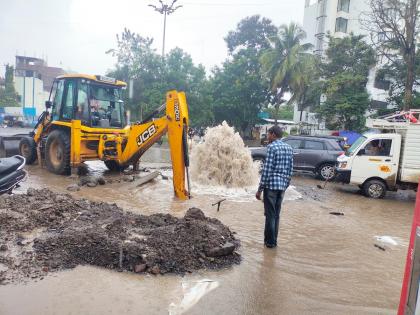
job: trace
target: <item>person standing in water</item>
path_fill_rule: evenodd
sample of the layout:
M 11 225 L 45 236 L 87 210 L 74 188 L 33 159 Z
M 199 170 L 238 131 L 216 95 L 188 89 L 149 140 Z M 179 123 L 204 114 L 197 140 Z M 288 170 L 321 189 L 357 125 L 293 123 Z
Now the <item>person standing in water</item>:
M 282 129 L 278 126 L 273 126 L 268 131 L 268 140 L 270 144 L 267 147 L 267 153 L 261 176 L 259 187 L 255 197 L 260 201 L 262 192 L 263 194 L 265 220 L 264 241 L 266 247 L 273 248 L 277 246 L 277 241 L 281 204 L 286 190 L 290 184 L 293 166 L 293 150 L 291 146 L 281 141 L 282 135 Z

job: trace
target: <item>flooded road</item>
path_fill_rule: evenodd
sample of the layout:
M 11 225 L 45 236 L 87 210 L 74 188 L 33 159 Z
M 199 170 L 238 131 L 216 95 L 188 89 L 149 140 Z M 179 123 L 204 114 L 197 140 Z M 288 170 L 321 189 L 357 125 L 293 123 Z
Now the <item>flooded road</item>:
M 181 216 L 192 206 L 201 208 L 207 216 L 214 217 L 230 227 L 241 241 L 242 264 L 220 271 L 203 271 L 182 277 L 173 275 L 156 276 L 121 273 L 92 267 L 80 266 L 73 270 L 51 274 L 42 280 L 0 286 L 0 314 L 244 314 L 395 314 L 398 305 L 415 197 L 414 193 L 390 193 L 385 200 L 373 200 L 361 196 L 355 188 L 332 184 L 323 191 L 315 187 L 320 182 L 304 176 L 295 176 L 283 206 L 281 217 L 278 248 L 273 250 L 263 248 L 263 204 L 254 199 L 254 189 L 230 190 L 222 188 L 193 186 L 193 198 L 183 203 L 173 198 L 172 181 L 160 179 L 138 188 L 135 182 L 117 182 L 92 188 L 82 187 L 74 196 L 115 203 L 127 210 L 142 214 L 161 212 Z M 36 166 L 28 167 L 30 176 L 20 190 L 24 191 L 29 187 L 45 187 L 65 193 L 67 185 L 75 183 L 75 179 L 50 174 Z M 165 167 L 169 154 L 166 149 L 152 148 L 144 157 L 145 167 Z M 100 162 L 89 164 L 93 172 L 101 173 L 106 169 Z M 378 236 L 390 236 L 398 245 L 376 240 Z M 222 198 L 227 198 L 219 212 L 211 205 Z M 344 212 L 342 216 L 330 215 L 331 211 Z M 374 244 L 385 246 L 385 251 L 379 250 Z M 104 175 L 115 178 L 120 175 Z

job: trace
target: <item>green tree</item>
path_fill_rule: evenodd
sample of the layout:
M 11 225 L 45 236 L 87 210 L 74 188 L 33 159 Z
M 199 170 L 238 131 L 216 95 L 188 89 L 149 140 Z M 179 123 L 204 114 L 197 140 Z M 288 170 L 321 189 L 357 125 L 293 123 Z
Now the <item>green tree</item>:
M 164 77 L 166 90 L 170 90 L 174 89 L 186 92 L 191 120 L 191 126 L 207 126 L 213 123 L 214 119 L 214 115 L 212 111 L 212 100 L 209 88 L 209 83 L 206 76 L 205 68 L 201 65 L 195 66 L 190 55 L 186 53 L 180 48 L 175 48 L 166 56 Z
M 266 85 L 260 71 L 260 64 L 259 60 L 264 51 L 270 44 L 268 39 L 276 34 L 277 29 L 269 19 L 261 18 L 258 14 L 244 19 L 239 22 L 236 29 L 229 32 L 225 39 L 229 53 L 229 58 L 223 63 L 222 67 L 216 67 L 213 71 L 211 82 L 211 88 L 213 99 L 213 110 L 216 124 L 225 120 L 234 126 L 244 135 L 258 120 L 258 114 L 268 103 L 270 99 L 270 90 Z
M 390 84 L 388 102 L 394 108 L 386 112 L 392 112 L 396 110 L 403 110 L 405 102 L 404 99 L 406 95 L 406 87 L 407 67 L 404 60 L 400 58 L 391 63 L 390 61 L 384 65 L 377 71 L 376 80 L 387 82 Z M 420 108 L 420 94 L 416 91 L 420 86 L 420 51 L 416 49 L 414 77 L 412 97 L 410 108 Z
M 149 38 L 145 38 L 126 29 L 125 29 L 121 36 L 117 35 L 117 48 L 107 51 L 118 59 L 115 69 L 108 73 L 110 75 L 127 82 L 133 81 L 133 96 L 130 100 L 126 94 L 125 102 L 132 113 L 133 119 L 143 119 L 151 113 L 165 101 L 166 92 L 173 89 L 186 92 L 190 112 L 190 116 L 192 125 L 203 124 L 210 124 L 213 120 L 212 112 L 209 109 L 211 103 L 209 99 L 208 83 L 204 67 L 194 65 L 191 57 L 180 48 L 176 48 L 170 51 L 166 56 L 165 61 L 152 47 L 153 39 Z
M 420 0 L 368 0 L 369 11 L 362 15 L 362 21 L 365 27 L 370 33 L 375 48 L 381 57 L 383 57 L 388 66 L 396 70 L 400 70 L 396 77 L 402 87 L 403 101 L 403 109 L 407 110 L 413 107 L 415 95 L 416 73 L 418 70 L 418 63 L 416 62 L 418 37 L 420 28 Z
M 294 109 L 293 105 L 289 104 L 287 104 L 285 105 L 280 107 L 278 111 L 273 107 L 269 107 L 264 111 L 269 113 L 271 118 L 277 119 L 288 120 L 293 120 L 294 114 Z
M 343 129 L 360 131 L 364 128 L 365 118 L 365 114 L 369 106 L 369 95 L 366 89 L 366 85 L 370 68 L 375 64 L 375 53 L 371 46 L 364 41 L 362 36 L 351 35 L 341 39 L 328 36 L 329 46 L 326 52 L 326 59 L 321 63 L 322 85 L 322 91 L 326 98 L 326 100 L 320 104 L 317 110 L 320 115 L 326 122 L 328 128 L 335 129 Z
M 285 102 L 284 94 L 288 92 L 292 94 L 291 102 L 297 100 L 302 94 L 306 88 L 307 67 L 310 63 L 313 56 L 309 53 L 309 49 L 313 46 L 301 43 L 305 39 L 306 35 L 302 28 L 294 23 L 287 25 L 282 25 L 279 30 L 277 35 L 270 38 L 271 45 L 262 55 L 260 59 L 262 66 L 262 72 L 274 96 L 274 102 L 277 112 L 281 104 Z
M 15 107 L 19 106 L 19 104 L 17 100 L 18 96 L 15 90 L 13 81 L 14 77 L 14 70 L 13 66 L 7 65 L 6 64 L 5 79 L 5 87 L 4 89 L 0 88 L 0 107 Z
M 302 117 L 303 111 L 311 111 L 319 106 L 322 92 L 321 88 L 322 84 L 320 69 L 320 60 L 314 56 L 312 56 L 304 59 L 302 72 L 305 72 L 305 75 L 301 75 L 299 80 L 294 83 L 298 85 L 293 89 L 297 92 L 295 98 L 294 98 L 297 104 L 297 108 L 300 112 L 300 116 L 299 121 L 302 121 Z

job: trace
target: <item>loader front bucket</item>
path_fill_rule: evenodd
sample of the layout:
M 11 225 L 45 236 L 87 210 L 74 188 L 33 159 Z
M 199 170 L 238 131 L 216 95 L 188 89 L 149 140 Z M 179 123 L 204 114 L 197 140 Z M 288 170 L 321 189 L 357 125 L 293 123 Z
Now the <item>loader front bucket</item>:
M 6 157 L 10 157 L 14 155 L 18 155 L 20 154 L 19 150 L 19 146 L 20 140 L 24 137 L 29 135 L 27 134 L 18 134 L 16 135 L 0 136 L 0 158 Z

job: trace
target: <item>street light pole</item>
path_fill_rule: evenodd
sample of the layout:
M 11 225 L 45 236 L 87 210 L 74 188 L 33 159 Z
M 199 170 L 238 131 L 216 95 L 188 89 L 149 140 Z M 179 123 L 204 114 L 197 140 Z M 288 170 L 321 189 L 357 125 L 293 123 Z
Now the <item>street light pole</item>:
M 165 10 L 164 15 L 164 20 L 163 35 L 162 52 L 162 57 L 164 57 L 165 53 L 165 47 L 166 31 L 166 21 L 167 13 Z
M 178 9 L 182 7 L 182 5 L 175 6 L 175 3 L 179 0 L 172 0 L 172 3 L 168 5 L 162 2 L 164 1 L 160 0 L 159 0 L 160 6 L 157 6 L 150 4 L 148 6 L 152 7 L 154 10 L 164 15 L 163 39 L 162 48 L 162 58 L 164 58 L 165 54 L 165 50 L 166 30 L 166 21 L 167 15 L 169 15 L 176 11 Z

